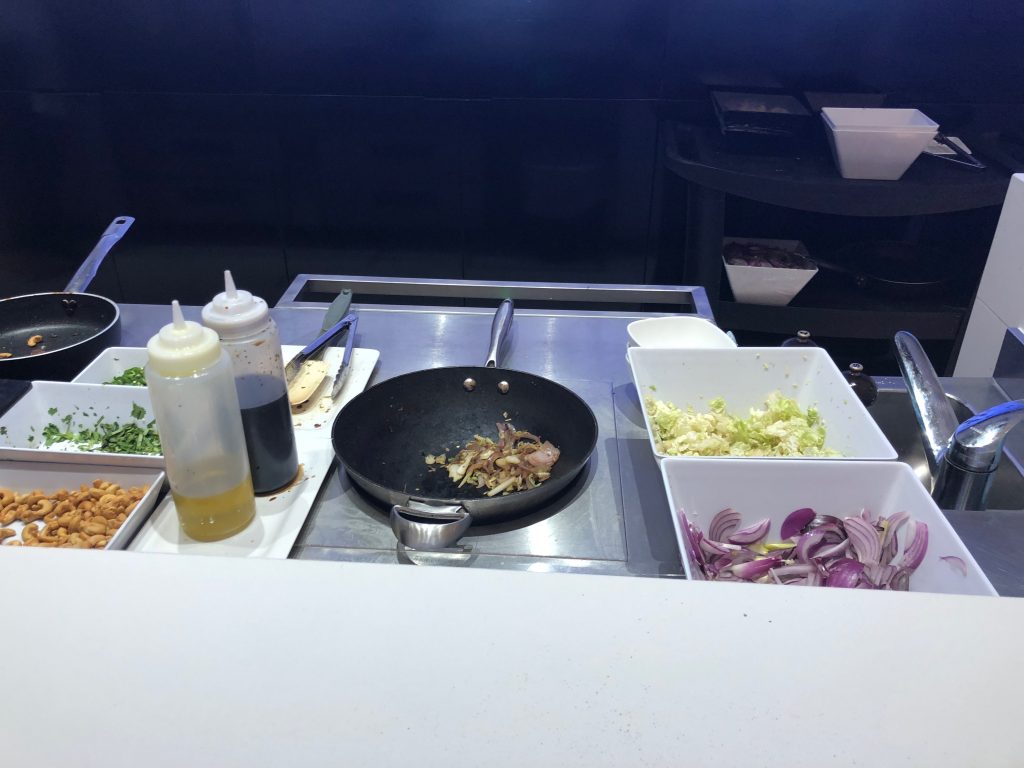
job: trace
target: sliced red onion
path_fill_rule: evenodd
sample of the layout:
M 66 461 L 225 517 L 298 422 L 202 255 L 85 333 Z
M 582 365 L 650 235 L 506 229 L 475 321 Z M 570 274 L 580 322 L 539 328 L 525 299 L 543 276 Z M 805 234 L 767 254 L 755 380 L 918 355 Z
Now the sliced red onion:
M 825 534 L 818 531 L 811 531 L 800 536 L 795 548 L 796 559 L 803 563 L 808 562 L 813 555 L 814 551 L 819 547 Z
M 770 529 L 770 519 L 766 518 L 754 524 L 738 530 L 727 537 L 729 542 L 734 544 L 745 545 L 753 544 L 766 537 Z
M 825 586 L 829 587 L 846 588 L 853 588 L 857 586 L 864 571 L 864 564 L 850 558 L 842 558 L 835 563 L 831 569 L 828 576 L 825 581 Z
M 705 537 L 700 537 L 700 547 L 707 555 L 727 555 L 731 552 L 737 552 L 741 550 L 740 546 L 718 542 Z
M 739 564 L 734 564 L 731 569 L 731 573 L 738 578 L 746 580 L 755 580 L 765 575 L 774 567 L 781 563 L 781 559 L 777 557 L 770 557 Z
M 815 511 L 810 508 L 802 508 L 794 511 L 787 516 L 783 522 L 780 529 L 780 538 L 784 540 L 791 538 L 803 532 L 810 523 L 815 519 L 816 515 Z
M 928 528 L 926 524 L 912 519 L 907 526 L 907 535 L 909 542 L 905 547 L 903 557 L 900 566 L 911 571 L 915 570 L 923 560 L 927 549 L 928 537 Z
M 870 564 L 865 566 L 865 574 L 870 582 L 876 587 L 881 588 L 888 585 L 899 569 L 892 565 Z
M 722 510 L 713 517 L 708 529 L 708 535 L 712 540 L 721 542 L 726 540 L 729 535 L 739 527 L 741 520 L 741 515 L 730 508 Z
M 905 511 L 901 511 L 887 518 L 887 522 L 882 542 L 884 547 L 890 540 L 895 540 L 898 532 L 910 518 L 909 514 Z
M 816 559 L 823 560 L 827 560 L 844 554 L 850 545 L 849 539 L 844 539 L 834 544 L 828 544 L 817 550 L 814 555 Z
M 905 568 L 901 568 L 897 572 L 888 585 L 888 589 L 895 591 L 909 591 L 910 577 L 910 570 Z
M 705 576 L 712 580 L 867 589 L 908 590 L 912 571 L 922 561 L 927 545 L 927 526 L 910 521 L 903 544 L 903 555 L 899 562 L 895 562 L 895 555 L 900 549 L 897 535 L 910 518 L 903 512 L 873 521 L 862 512 L 842 521 L 830 516 L 816 515 L 803 530 L 779 543 L 766 544 L 771 520 L 765 519 L 745 528 L 736 528 L 738 514 L 729 508 L 716 515 L 718 530 L 724 525 L 729 533 L 728 542 L 705 537 L 698 527 L 689 524 L 680 510 L 688 544 L 692 546 Z M 806 509 L 792 512 L 790 526 L 796 526 L 800 517 L 807 518 Z M 960 559 L 951 556 L 944 558 L 953 567 L 967 569 Z
M 678 516 L 681 527 L 685 533 L 690 549 L 690 553 L 697 566 L 707 575 L 706 566 L 706 561 L 700 543 L 703 536 L 699 529 L 691 524 L 681 508 L 678 512 Z
M 836 543 L 847 538 L 847 535 L 842 527 L 838 524 L 826 523 L 813 528 L 808 532 L 820 532 L 825 534 L 824 542 L 831 543 Z
M 852 546 L 860 561 L 866 564 L 879 562 L 881 555 L 881 546 L 878 533 L 874 526 L 858 516 L 845 518 L 844 525 Z
M 941 556 L 939 559 L 946 562 L 959 571 L 962 576 L 967 577 L 967 566 L 964 560 L 956 556 Z
M 790 565 L 782 565 L 772 569 L 771 573 L 779 578 L 783 578 L 791 576 L 806 576 L 812 573 L 816 573 L 816 568 L 811 564 L 794 564 Z

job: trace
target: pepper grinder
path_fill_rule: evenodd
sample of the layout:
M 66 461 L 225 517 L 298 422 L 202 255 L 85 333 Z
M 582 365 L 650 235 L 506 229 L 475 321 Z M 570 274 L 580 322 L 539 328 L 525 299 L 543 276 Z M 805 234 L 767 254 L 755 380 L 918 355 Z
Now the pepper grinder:
M 781 347 L 815 347 L 819 346 L 815 342 L 811 340 L 811 335 L 809 331 L 805 330 L 799 330 L 795 337 L 789 338 L 782 342 Z
M 852 389 L 860 401 L 866 406 L 870 406 L 874 403 L 878 396 L 878 390 L 877 385 L 871 377 L 863 373 L 863 365 L 856 362 L 850 363 L 848 371 L 843 374 Z

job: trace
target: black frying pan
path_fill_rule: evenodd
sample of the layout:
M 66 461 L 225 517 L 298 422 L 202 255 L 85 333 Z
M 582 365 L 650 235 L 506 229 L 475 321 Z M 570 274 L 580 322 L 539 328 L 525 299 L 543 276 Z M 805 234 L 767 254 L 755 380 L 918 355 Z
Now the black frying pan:
M 63 292 L 50 292 L 19 296 L 0 300 L 0 378 L 23 379 L 70 380 L 103 350 L 120 342 L 121 334 L 119 307 L 115 302 L 100 296 L 83 292 L 92 280 L 106 255 L 134 222 L 133 217 L 119 216 L 110 224 Z
M 944 250 L 929 246 L 898 241 L 876 241 L 846 246 L 837 251 L 834 262 L 815 259 L 820 267 L 851 277 L 858 287 L 878 294 L 896 298 L 938 298 L 947 292 L 955 282 L 959 269 L 949 254 Z
M 369 388 L 349 402 L 337 416 L 331 433 L 337 457 L 355 483 L 375 498 L 388 505 L 407 505 L 411 500 L 432 505 L 460 506 L 471 514 L 473 523 L 491 523 L 527 514 L 566 488 L 586 466 L 597 441 L 597 422 L 591 410 L 579 396 L 559 384 L 531 373 L 495 368 L 498 351 L 512 321 L 512 303 L 508 299 L 500 306 L 493 323 L 490 355 L 486 366 L 437 368 L 397 376 Z M 549 479 L 533 489 L 487 498 L 481 490 L 456 487 L 442 466 L 431 471 L 424 461 L 424 454 L 448 452 L 449 458 L 476 434 L 497 438 L 496 424 L 507 416 L 516 428 L 529 431 L 559 448 L 560 454 Z M 465 384 L 469 378 L 476 383 L 469 389 Z

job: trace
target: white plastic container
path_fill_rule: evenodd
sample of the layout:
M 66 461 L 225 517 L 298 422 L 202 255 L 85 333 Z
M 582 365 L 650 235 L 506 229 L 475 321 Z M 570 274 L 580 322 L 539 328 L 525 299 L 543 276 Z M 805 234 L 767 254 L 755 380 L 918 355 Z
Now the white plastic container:
M 845 179 L 899 180 L 937 133 L 939 125 L 917 109 L 855 108 L 825 107 L 821 112 L 837 167 Z
M 144 368 L 148 361 L 148 355 L 144 347 L 109 347 L 98 354 L 91 363 L 72 379 L 73 383 L 92 384 L 103 384 L 124 373 L 127 369 L 137 367 Z
M 786 306 L 818 272 L 816 265 L 809 269 L 738 265 L 728 264 L 723 254 L 723 263 L 730 286 L 737 302 L 763 305 Z M 731 243 L 754 244 L 777 248 L 792 252 L 810 261 L 809 253 L 802 242 L 795 240 L 760 238 L 738 238 L 728 237 L 723 239 L 723 247 Z
M 826 352 L 820 348 L 756 348 L 669 350 L 636 347 L 627 350 L 635 384 L 641 404 L 652 450 L 660 460 L 668 456 L 657 449 L 653 429 L 642 403 L 647 396 L 671 403 L 682 409 L 691 406 L 697 411 L 707 411 L 711 400 L 722 397 L 729 413 L 746 414 L 751 407 L 761 407 L 774 390 L 796 400 L 801 408 L 817 407 L 826 431 L 825 447 L 839 452 L 842 456 L 821 460 L 852 459 L 890 460 L 897 458 L 896 452 Z M 715 461 L 737 461 L 735 457 L 714 457 Z M 784 458 L 764 457 L 763 461 L 778 462 Z M 691 461 L 697 457 L 680 457 Z
M 83 451 L 62 441 L 49 447 L 45 446 L 44 428 L 51 423 L 76 432 L 95 427 L 98 422 L 146 425 L 154 418 L 149 391 L 144 387 L 40 381 L 34 381 L 31 388 L 0 418 L 0 461 L 41 461 L 78 464 L 101 464 L 111 466 L 164 467 L 164 456 L 155 454 L 113 453 L 98 451 Z M 67 425 L 62 421 L 69 416 L 72 420 Z
M 736 342 L 716 325 L 701 317 L 679 315 L 640 319 L 627 325 L 628 345 L 653 348 L 736 348 Z
M 714 515 L 728 507 L 740 513 L 745 526 L 767 517 L 771 520 L 769 540 L 778 540 L 781 523 L 794 510 L 809 506 L 820 514 L 846 517 L 858 514 L 865 507 L 876 517 L 905 511 L 928 526 L 929 542 L 924 561 L 911 577 L 911 591 L 954 594 L 995 595 L 996 591 L 909 466 L 899 462 L 837 462 L 810 460 L 786 460 L 771 462 L 758 459 L 739 459 L 725 462 L 713 459 L 671 458 L 660 463 L 683 565 L 688 579 L 704 578 L 693 561 L 682 525 L 682 514 L 705 533 Z M 956 556 L 966 564 L 966 576 L 941 556 Z M 906 541 L 900 536 L 900 553 Z

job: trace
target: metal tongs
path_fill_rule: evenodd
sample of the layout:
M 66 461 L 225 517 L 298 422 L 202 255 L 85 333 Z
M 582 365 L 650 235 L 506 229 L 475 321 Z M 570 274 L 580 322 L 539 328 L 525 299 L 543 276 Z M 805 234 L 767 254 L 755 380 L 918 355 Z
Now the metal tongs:
M 343 387 L 349 371 L 358 319 L 354 313 L 348 313 L 339 320 L 328 326 L 341 312 L 346 312 L 351 301 L 351 291 L 347 288 L 332 304 L 326 315 L 322 332 L 317 338 L 294 356 L 285 366 L 285 376 L 287 384 L 291 386 L 307 361 L 321 358 L 329 345 L 348 330 L 342 361 L 331 388 L 331 398 L 335 399 Z
M 941 132 L 937 132 L 934 137 L 934 141 L 947 147 L 955 152 L 958 157 L 952 157 L 947 155 L 933 154 L 934 157 L 978 169 L 984 169 L 987 167 L 971 153 L 965 150 L 955 141 Z

